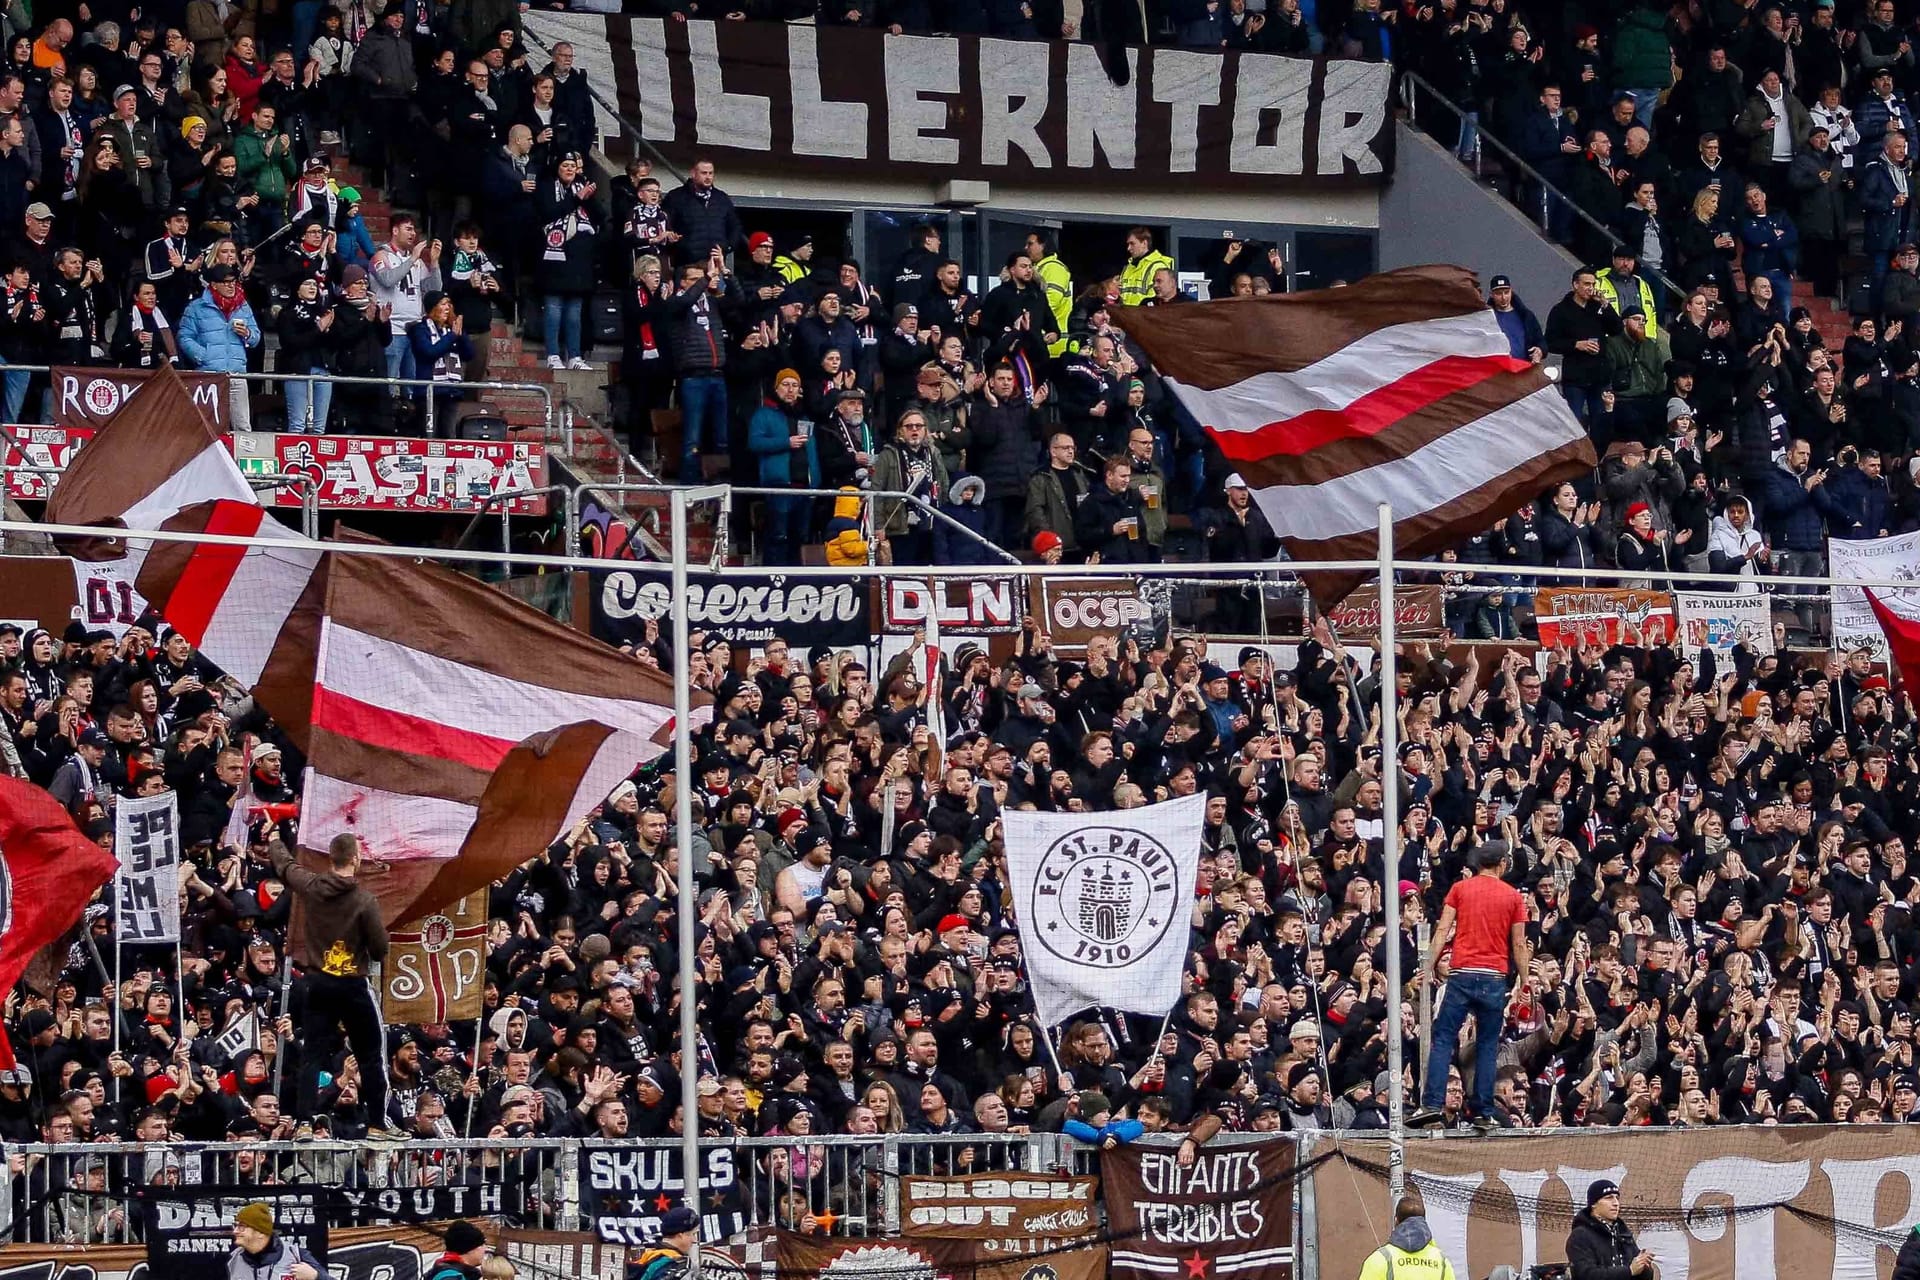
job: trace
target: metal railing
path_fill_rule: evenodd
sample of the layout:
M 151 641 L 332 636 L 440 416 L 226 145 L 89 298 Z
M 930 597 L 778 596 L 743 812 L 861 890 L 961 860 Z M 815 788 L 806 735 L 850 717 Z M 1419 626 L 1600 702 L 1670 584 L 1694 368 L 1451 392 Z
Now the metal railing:
M 302 535 L 312 541 L 319 538 L 319 496 L 317 479 L 309 474 L 275 471 L 246 473 L 246 478 L 250 486 L 257 489 L 297 488 L 301 490 Z
M 1456 118 L 1462 130 L 1473 129 L 1474 140 L 1471 161 L 1449 148 L 1456 159 L 1470 166 L 1477 178 L 1484 172 L 1480 163 L 1481 147 L 1491 146 L 1506 167 L 1518 172 L 1529 192 L 1524 203 L 1518 187 L 1508 195 L 1509 202 L 1526 213 L 1549 239 L 1553 239 L 1550 228 L 1552 202 L 1559 201 L 1575 218 L 1603 236 L 1609 247 L 1625 243 L 1623 237 L 1584 210 L 1477 121 L 1469 121 L 1464 110 L 1452 102 L 1416 72 L 1402 69 L 1402 100 L 1406 108 L 1408 124 L 1419 128 L 1418 115 L 1421 103 L 1428 100 Z M 1641 264 L 1638 269 L 1683 304 L 1688 293 L 1661 270 Z
M 542 400 L 543 431 L 550 434 L 556 421 L 556 401 L 553 387 L 543 383 L 498 381 L 454 381 L 416 378 L 412 379 L 342 375 L 321 371 L 303 373 L 273 372 L 226 373 L 218 371 L 183 370 L 187 372 L 210 372 L 226 378 L 268 385 L 303 382 L 309 389 L 308 407 L 302 425 L 309 429 L 305 432 L 296 431 L 291 421 L 286 428 L 292 434 L 321 434 L 313 422 L 312 389 L 321 382 L 337 386 L 378 386 L 393 389 L 475 390 L 538 396 Z M 434 396 L 425 396 L 424 431 L 431 437 L 437 424 Z M 55 366 L 46 365 L 7 364 L 4 371 L 52 375 Z M 103 377 L 116 373 L 139 373 L 110 365 L 95 366 L 59 366 L 96 370 Z
M 13 1240 L 45 1244 L 135 1243 L 141 1239 L 137 1214 L 124 1210 L 142 1186 L 299 1184 L 334 1188 L 343 1214 L 350 1200 L 377 1217 L 380 1196 L 358 1193 L 457 1186 L 471 1189 L 476 1209 L 516 1226 L 562 1230 L 594 1230 L 597 1202 L 588 1155 L 603 1150 L 662 1152 L 663 1189 L 677 1200 L 679 1138 L 462 1139 L 433 1136 L 392 1144 L 307 1140 L 236 1143 L 107 1143 L 9 1146 L 6 1152 L 25 1161 L 15 1181 Z M 779 1135 L 702 1140 L 703 1151 L 731 1151 L 734 1183 L 730 1190 L 706 1179 L 702 1190 L 726 1201 L 745 1227 L 799 1226 L 808 1215 L 834 1215 L 837 1235 L 896 1235 L 900 1228 L 900 1178 L 1002 1170 L 1091 1172 L 1097 1153 L 1060 1133 Z M 91 1162 L 98 1162 L 101 1181 L 89 1183 Z
M 863 489 L 857 495 L 863 499 L 877 499 L 907 503 L 986 549 L 994 558 L 993 563 L 1007 563 L 1017 567 L 1023 564 L 1018 558 L 976 531 L 969 528 L 918 496 L 906 492 Z M 820 497 L 838 498 L 849 495 L 838 489 L 786 488 L 750 486 L 729 486 L 732 494 L 749 496 Z

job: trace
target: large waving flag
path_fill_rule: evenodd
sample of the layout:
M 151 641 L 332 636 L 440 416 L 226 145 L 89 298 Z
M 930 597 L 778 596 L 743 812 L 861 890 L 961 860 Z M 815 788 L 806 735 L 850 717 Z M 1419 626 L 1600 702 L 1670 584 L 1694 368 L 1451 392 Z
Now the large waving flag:
M 369 856 L 387 870 L 367 880 L 389 920 L 403 920 L 451 902 L 543 849 L 638 765 L 661 754 L 672 740 L 672 680 L 485 584 L 441 567 L 383 556 L 331 554 L 310 715 L 312 729 L 300 834 L 301 846 L 319 852 L 341 831 L 360 835 Z M 442 863 L 472 856 L 477 866 L 502 868 L 473 879 L 441 879 Z M 516 818 L 493 832 L 475 825 L 488 815 L 489 780 L 502 787 L 492 811 Z M 533 781 L 495 778 L 531 769 Z M 538 739 L 570 725 L 576 732 Z
M 11 991 L 37 951 L 58 939 L 77 922 L 95 892 L 110 882 L 119 866 L 115 858 L 79 832 L 71 817 L 45 790 L 0 775 L 0 991 Z M 0 1069 L 12 1069 L 15 1060 L 6 1035 L 0 1033 Z
M 343 830 L 360 834 L 378 872 L 368 879 L 390 923 L 444 908 L 546 847 L 639 764 L 663 752 L 671 720 L 672 686 L 666 677 L 474 579 L 431 564 L 336 550 L 280 526 L 261 506 L 178 376 L 165 370 L 147 382 L 77 458 L 48 508 L 54 522 L 254 538 L 257 546 L 102 538 L 92 550 L 123 556 L 124 570 L 143 598 L 211 660 L 246 687 L 309 758 L 299 842 L 315 852 Z
M 50 523 L 153 530 L 188 505 L 218 498 L 256 505 L 254 492 L 224 446 L 219 429 L 194 402 L 185 381 L 169 366 L 164 366 L 145 381 L 75 457 L 48 502 L 46 516 Z M 127 548 L 135 572 L 146 543 Z
M 1377 274 L 1348 287 L 1188 306 L 1123 308 L 1113 319 L 1145 350 L 1180 401 L 1242 475 L 1270 524 L 1294 558 L 1357 560 L 1378 557 L 1378 503 L 1392 503 L 1396 556 L 1411 559 L 1438 550 L 1507 516 L 1548 486 L 1587 473 L 1597 464 L 1591 442 L 1559 393 L 1536 366 L 1510 356 L 1510 344 L 1465 268 L 1426 266 Z M 1320 604 L 1334 603 L 1368 574 L 1302 575 Z

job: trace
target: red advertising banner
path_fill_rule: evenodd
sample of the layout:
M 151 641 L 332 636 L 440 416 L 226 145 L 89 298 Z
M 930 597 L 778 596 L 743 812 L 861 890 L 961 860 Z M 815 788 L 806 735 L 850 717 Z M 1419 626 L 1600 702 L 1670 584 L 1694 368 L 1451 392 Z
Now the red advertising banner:
M 317 489 L 321 509 L 437 513 L 477 511 L 496 492 L 536 489 L 548 483 L 544 446 L 536 442 L 447 440 L 341 435 L 313 436 L 259 432 L 224 439 L 244 472 L 257 473 L 283 472 L 308 477 Z M 92 428 L 66 426 L 8 426 L 4 444 L 6 492 L 13 500 L 43 501 L 58 480 L 46 471 L 63 471 L 93 434 Z M 291 483 L 261 493 L 261 502 L 273 507 L 301 508 L 306 487 Z M 548 509 L 547 495 L 539 494 L 506 503 L 515 515 L 544 515 Z
M 317 486 L 321 509 L 435 512 L 468 512 L 478 510 L 497 492 L 535 489 L 548 483 L 544 445 L 536 442 L 449 440 L 340 435 L 251 434 L 240 438 L 237 456 L 244 471 L 280 471 L 310 477 Z M 506 503 L 514 514 L 546 514 L 548 495 L 540 494 Z M 300 507 L 301 488 L 276 489 L 270 505 Z M 498 503 L 486 509 L 498 512 Z
M 76 453 L 92 437 L 93 429 L 59 426 L 22 426 L 9 426 L 0 441 L 0 450 L 4 450 L 4 467 L 7 496 L 16 500 L 42 501 L 48 497 L 58 477 L 44 473 L 48 471 L 63 472 L 71 463 Z

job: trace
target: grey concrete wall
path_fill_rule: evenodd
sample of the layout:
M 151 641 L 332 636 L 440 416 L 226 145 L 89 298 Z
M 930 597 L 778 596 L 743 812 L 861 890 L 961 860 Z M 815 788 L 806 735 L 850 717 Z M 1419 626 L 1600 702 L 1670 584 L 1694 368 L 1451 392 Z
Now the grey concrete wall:
M 1478 273 L 1483 288 L 1494 273 L 1512 276 L 1517 293 L 1544 323 L 1547 310 L 1566 293 L 1576 261 L 1572 254 L 1544 238 L 1537 226 L 1503 198 L 1479 185 L 1470 171 L 1426 135 L 1401 122 L 1396 125 L 1397 165 L 1393 179 L 1381 198 L 1378 266 L 1385 269 L 1439 262 L 1459 264 Z

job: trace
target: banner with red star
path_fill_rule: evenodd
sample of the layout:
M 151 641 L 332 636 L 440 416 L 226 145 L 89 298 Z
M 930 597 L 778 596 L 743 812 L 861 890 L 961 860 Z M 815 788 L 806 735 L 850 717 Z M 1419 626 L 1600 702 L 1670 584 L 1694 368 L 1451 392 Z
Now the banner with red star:
M 1181 1165 L 1176 1148 L 1115 1147 L 1102 1151 L 1101 1170 L 1115 1280 L 1237 1280 L 1258 1275 L 1259 1280 L 1291 1280 L 1294 1260 L 1294 1142 L 1280 1138 L 1248 1145 L 1202 1144 L 1192 1165 Z

